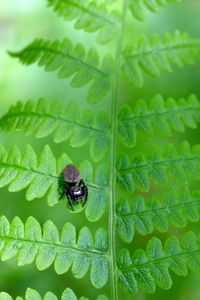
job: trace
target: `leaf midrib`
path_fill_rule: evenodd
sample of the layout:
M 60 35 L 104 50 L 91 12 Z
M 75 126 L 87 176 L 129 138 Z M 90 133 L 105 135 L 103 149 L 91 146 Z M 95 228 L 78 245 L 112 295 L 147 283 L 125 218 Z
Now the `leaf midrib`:
M 51 179 L 56 180 L 60 182 L 60 177 L 56 175 L 48 174 L 38 170 L 36 170 L 32 168 L 26 168 L 26 167 L 15 164 L 11 164 L 4 162 L 0 162 L 0 168 L 13 168 L 25 171 L 25 172 L 29 172 L 34 173 L 41 176 L 53 178 Z M 106 188 L 100 186 L 96 184 L 87 183 L 88 186 L 92 188 L 104 191 L 108 188 L 104 187 Z M 14 180 L 13 178 L 12 182 Z
M 148 210 L 144 210 L 139 212 L 133 212 L 121 213 L 123 214 L 119 213 L 116 215 L 121 218 L 125 218 L 129 216 L 133 216 L 135 215 L 137 216 L 149 214 L 155 212 L 161 211 L 165 211 L 172 210 L 178 208 L 184 208 L 190 206 L 195 206 L 200 204 L 200 197 L 198 200 L 194 201 L 186 202 L 183 204 L 181 204 L 177 202 L 177 205 L 167 206 Z
M 12 113 L 8 113 L 1 118 L 0 121 L 6 119 L 22 116 L 28 117 L 31 116 L 36 117 L 34 116 L 41 118 L 41 119 L 45 118 L 55 120 L 62 122 L 68 123 L 72 124 L 76 126 L 100 133 L 101 134 L 106 134 L 107 136 L 107 130 L 106 132 L 102 130 L 98 129 L 94 127 L 87 126 L 83 124 L 79 123 L 78 122 L 66 119 L 59 116 L 49 115 L 51 114 L 45 113 L 31 112 L 21 111 L 23 112 Z
M 150 112 L 149 114 L 148 112 L 145 114 L 140 114 L 136 115 L 136 114 L 132 116 L 133 117 L 119 119 L 119 121 L 126 121 L 142 119 L 142 118 L 146 119 L 147 117 L 150 118 L 154 118 L 158 116 L 164 116 L 162 115 L 172 114 L 174 113 L 179 114 L 190 111 L 195 113 L 197 110 L 200 111 L 200 107 L 195 107 L 191 106 L 191 107 L 182 108 L 178 108 L 170 110 L 166 109 L 166 110 L 161 112 L 157 111 L 154 113 Z
M 59 55 L 65 58 L 67 58 L 66 57 L 83 66 L 87 68 L 92 70 L 92 72 L 97 74 L 101 76 L 102 77 L 110 77 L 110 74 L 103 71 L 93 66 L 88 64 L 82 60 L 78 58 L 73 56 L 68 53 L 46 46 L 37 46 L 37 47 L 29 45 L 29 46 L 20 52 L 18 53 L 11 53 L 12 56 L 18 56 L 20 59 L 20 54 L 23 53 L 31 51 L 35 51 L 48 52 Z M 79 70 L 78 67 L 76 72 Z M 56 69 L 59 69 L 60 65 L 59 67 Z M 48 67 L 48 62 L 47 65 Z M 71 76 L 73 75 L 72 73 Z
M 109 19 L 108 19 L 102 15 L 98 14 L 91 10 L 81 5 L 70 0 L 70 1 L 67 0 L 67 5 L 68 4 L 83 11 L 88 14 L 93 16 L 97 19 L 99 19 L 103 21 L 103 22 L 108 24 L 111 25 L 116 25 L 116 23 Z M 61 0 L 65 2 L 66 2 L 66 0 Z
M 165 160 L 153 161 L 147 163 L 145 162 L 136 166 L 127 168 L 118 169 L 118 172 L 125 172 L 131 170 L 137 169 L 140 168 L 144 168 L 148 169 L 148 167 L 152 167 L 154 165 L 166 165 L 181 162 L 183 163 L 185 161 L 199 160 L 199 157 L 195 156 L 190 156 L 192 157 L 178 158 L 169 160 Z
M 192 42 L 181 44 L 176 44 L 172 46 L 163 47 L 159 48 L 152 49 L 147 51 L 145 51 L 130 55 L 124 55 L 124 59 L 127 60 L 131 59 L 135 59 L 139 58 L 143 56 L 151 56 L 161 52 L 164 52 L 172 50 L 180 50 L 180 51 L 187 48 L 200 47 L 200 42 L 198 41 L 194 42 Z
M 155 264 L 158 264 L 166 260 L 172 260 L 177 257 L 182 256 L 192 256 L 200 253 L 200 249 L 197 250 L 191 251 L 190 253 L 186 252 L 181 252 L 177 254 L 175 254 L 171 256 L 166 256 L 158 259 L 152 260 L 151 261 L 151 257 L 149 262 L 147 262 L 139 264 L 131 265 L 128 267 L 123 268 L 119 269 L 118 270 L 122 272 L 131 272 L 138 268 L 143 268 L 143 267 Z M 186 262 L 185 263 L 186 265 Z M 170 268 L 170 265 L 169 266 Z
M 67 251 L 79 252 L 88 253 L 92 255 L 96 255 L 107 256 L 107 252 L 102 252 L 98 250 L 94 249 L 88 250 L 86 250 L 82 248 L 70 247 L 71 248 L 64 246 L 66 245 L 60 244 L 59 244 L 42 240 L 29 240 L 25 238 L 17 238 L 9 236 L 0 236 L 0 240 L 11 241 L 15 241 L 21 243 L 26 243 L 37 244 L 41 246 L 41 245 L 51 247 L 63 248 Z

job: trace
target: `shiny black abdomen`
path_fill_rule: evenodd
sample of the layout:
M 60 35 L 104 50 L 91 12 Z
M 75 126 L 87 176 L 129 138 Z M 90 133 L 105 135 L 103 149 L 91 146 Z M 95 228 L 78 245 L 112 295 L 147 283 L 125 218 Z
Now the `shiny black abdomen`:
M 82 188 L 78 186 L 73 186 L 72 188 L 71 186 L 70 194 L 72 198 L 73 199 L 77 201 L 82 199 L 82 198 L 84 194 Z

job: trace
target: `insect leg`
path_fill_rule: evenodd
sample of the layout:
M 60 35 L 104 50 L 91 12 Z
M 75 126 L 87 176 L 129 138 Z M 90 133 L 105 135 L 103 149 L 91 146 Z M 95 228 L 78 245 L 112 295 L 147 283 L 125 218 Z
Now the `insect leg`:
M 66 185 L 66 183 L 59 183 L 58 187 L 59 185 L 59 188 L 67 186 Z
M 67 191 L 66 193 L 65 191 L 68 201 L 68 202 L 72 210 L 74 211 L 72 199 Z
M 88 195 L 88 189 L 86 185 L 84 185 L 82 189 L 84 194 L 83 202 L 82 206 L 86 206 L 85 205 L 87 201 Z
M 60 201 L 64 195 L 66 191 L 65 192 L 66 188 L 66 183 L 59 183 L 59 188 L 60 190 L 62 186 L 62 193 L 60 197 L 59 198 Z
M 85 186 L 85 184 L 82 178 L 81 180 L 80 180 L 78 185 L 81 186 L 81 185 Z
M 64 190 L 59 198 L 59 200 L 61 200 L 65 193 L 65 190 Z

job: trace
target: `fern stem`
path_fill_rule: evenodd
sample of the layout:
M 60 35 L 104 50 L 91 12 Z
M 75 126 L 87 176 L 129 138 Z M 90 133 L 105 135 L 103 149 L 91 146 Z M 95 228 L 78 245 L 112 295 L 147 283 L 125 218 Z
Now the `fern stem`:
M 117 128 L 116 124 L 117 114 L 117 101 L 118 87 L 120 67 L 122 54 L 122 49 L 124 33 L 126 12 L 127 10 L 127 0 L 123 0 L 123 10 L 121 30 L 117 43 L 116 53 L 115 62 L 116 60 L 115 69 L 115 76 L 113 79 L 112 90 L 111 113 L 111 142 L 110 163 L 111 161 L 110 170 L 110 182 L 111 188 L 110 203 L 109 226 L 109 242 L 110 240 L 109 247 L 110 256 L 111 284 L 111 300 L 118 300 L 117 282 L 117 278 L 116 273 L 117 275 L 116 256 L 116 216 L 115 200 L 116 196 L 115 192 L 116 182 L 116 140 Z

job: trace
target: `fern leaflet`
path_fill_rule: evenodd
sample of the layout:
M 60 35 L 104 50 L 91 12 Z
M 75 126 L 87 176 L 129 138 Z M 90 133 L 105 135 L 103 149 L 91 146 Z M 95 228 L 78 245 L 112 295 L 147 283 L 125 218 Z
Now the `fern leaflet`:
M 168 189 L 164 195 L 164 201 L 161 202 L 157 197 L 152 197 L 145 206 L 145 200 L 143 196 L 139 195 L 135 196 L 131 204 L 131 209 L 128 200 L 122 197 L 118 202 L 116 211 L 117 217 L 117 226 L 119 235 L 123 241 L 128 243 L 131 242 L 134 236 L 134 227 L 140 234 L 144 235 L 153 232 L 154 227 L 158 230 L 165 233 L 168 229 L 170 223 L 171 224 L 176 227 L 181 228 L 185 227 L 187 224 L 187 220 L 194 222 L 199 221 L 200 209 L 200 192 L 193 192 L 191 196 L 188 187 L 183 187 L 178 194 L 174 189 Z
M 23 298 L 18 296 L 17 299 L 18 300 L 31 300 L 29 299 L 38 300 L 58 300 L 57 296 L 54 293 L 50 292 L 46 292 L 43 298 L 41 296 L 36 290 L 29 288 L 26 290 L 25 297 Z M 62 300 L 78 300 L 77 296 L 75 294 L 72 289 L 68 288 L 66 288 L 63 292 L 60 298 Z M 13 300 L 13 299 L 8 293 L 4 292 L 0 292 L 0 300 Z M 98 300 L 109 300 L 106 296 L 100 295 L 95 299 Z M 89 300 L 89 299 L 85 297 L 82 297 L 78 299 L 81 300 Z
M 16 130 L 23 130 L 28 135 L 34 134 L 38 138 L 42 138 L 47 136 L 54 132 L 54 140 L 57 144 L 70 138 L 70 145 L 73 147 L 80 147 L 86 144 L 90 139 L 90 153 L 94 161 L 99 161 L 104 155 L 108 147 L 109 140 L 108 133 L 110 128 L 110 124 L 107 112 L 103 109 L 98 112 L 95 117 L 93 112 L 87 108 L 81 115 L 78 105 L 74 102 L 70 102 L 64 110 L 64 108 L 59 101 L 54 101 L 49 107 L 49 103 L 43 99 L 39 99 L 36 103 L 30 100 L 24 104 L 20 102 L 10 108 L 8 112 L 0 119 L 0 128 L 5 131 Z
M 95 103 L 103 99 L 108 93 L 110 89 L 110 84 L 113 65 L 112 59 L 109 55 L 105 56 L 100 65 L 98 54 L 94 48 L 91 48 L 86 54 L 84 47 L 80 44 L 73 46 L 69 39 L 65 38 L 62 42 L 58 41 L 54 41 L 36 40 L 21 51 L 17 52 L 8 52 L 11 56 L 19 58 L 22 63 L 28 65 L 38 62 L 38 66 L 44 66 L 46 71 L 51 71 L 58 70 L 58 76 L 61 78 L 73 77 L 71 84 L 75 89 L 83 86 L 92 81 L 92 82 L 88 91 L 87 98 L 89 103 Z
M 168 177 L 171 176 L 176 182 L 181 183 L 187 183 L 187 176 L 193 176 L 193 178 L 198 178 L 200 175 L 200 145 L 196 145 L 191 149 L 189 143 L 185 141 L 181 146 L 178 155 L 175 148 L 172 144 L 167 144 L 161 154 L 159 149 L 154 148 L 146 158 L 140 153 L 136 154 L 131 162 L 127 155 L 123 154 L 119 157 L 117 165 L 117 180 L 121 188 L 125 189 L 127 191 L 131 192 L 137 188 L 142 191 L 149 192 L 150 184 L 150 179 L 163 186 L 168 183 Z
M 146 73 L 151 76 L 156 77 L 160 76 L 160 70 L 168 72 L 172 72 L 171 64 L 174 64 L 181 67 L 185 64 L 194 64 L 195 60 L 200 58 L 200 39 L 192 39 L 187 33 L 183 33 L 176 31 L 173 35 L 166 33 L 162 39 L 157 35 L 153 35 L 150 40 L 145 37 L 142 38 L 137 42 L 135 47 L 130 46 L 124 50 L 123 57 L 122 72 L 129 82 L 137 86 L 142 87 L 143 83 L 143 75 L 142 71 Z
M 135 294 L 139 287 L 148 293 L 154 293 L 157 285 L 163 289 L 169 289 L 172 285 L 172 280 L 170 276 L 169 269 L 179 276 L 186 276 L 188 272 L 188 268 L 193 272 L 200 274 L 200 254 L 199 241 L 193 232 L 189 232 L 185 234 L 180 243 L 176 237 L 171 237 L 166 240 L 163 247 L 161 241 L 157 238 L 153 238 L 147 243 L 146 252 L 142 249 L 137 249 L 131 259 L 128 249 L 122 249 L 118 254 L 118 272 L 119 280 L 126 294 Z
M 14 147 L 7 153 L 1 145 L 0 150 L 0 187 L 9 185 L 8 191 L 15 192 L 27 188 L 26 195 L 26 199 L 30 201 L 36 198 L 40 198 L 48 193 L 47 200 L 48 204 L 51 206 L 55 205 L 59 200 L 60 192 L 58 187 L 61 180 L 62 180 L 60 174 L 65 166 L 72 163 L 71 159 L 64 153 L 57 162 L 49 146 L 45 146 L 38 159 L 32 147 L 28 145 L 22 155 L 18 148 Z M 96 221 L 101 217 L 105 210 L 107 193 L 108 177 L 107 172 L 102 164 L 96 170 L 95 174 L 93 174 L 93 167 L 89 161 L 85 161 L 80 166 L 81 175 L 87 184 L 89 189 L 89 193 L 88 202 L 85 211 L 87 217 L 91 222 Z
M 148 107 L 145 101 L 139 100 L 133 111 L 128 105 L 124 105 L 119 109 L 118 116 L 118 132 L 120 137 L 125 146 L 131 147 L 135 146 L 137 141 L 137 133 L 138 131 L 150 136 L 155 132 L 167 136 L 171 136 L 171 128 L 179 132 L 183 132 L 186 126 L 190 128 L 197 128 L 197 124 L 200 120 L 200 106 L 199 101 L 195 95 L 191 95 L 186 99 L 180 98 L 178 102 L 173 99 L 174 98 L 169 98 L 165 101 L 161 95 L 158 95 L 153 98 Z
M 33 134 L 38 138 L 42 138 L 47 136 L 54 132 L 54 140 L 57 144 L 70 138 L 70 145 L 73 147 L 79 147 L 85 145 L 90 139 L 90 150 L 91 156 L 94 161 L 99 161 L 104 155 L 108 147 L 109 143 L 108 133 L 110 129 L 110 124 L 108 116 L 104 109 L 100 110 L 95 117 L 92 111 L 87 109 L 81 115 L 78 106 L 75 102 L 70 102 L 65 110 L 59 101 L 54 101 L 49 108 L 47 101 L 41 98 L 37 102 L 29 101 L 24 104 L 20 102 L 10 108 L 8 112 L 0 119 L 0 128 L 5 131 L 16 130 L 22 130 L 28 135 Z M 140 131 L 148 135 L 152 135 L 155 131 L 163 135 L 171 136 L 171 128 L 179 132 L 184 131 L 184 126 L 192 128 L 196 128 L 200 118 L 199 106 L 199 102 L 196 96 L 192 95 L 186 99 L 180 98 L 178 103 L 172 98 L 168 98 L 165 102 L 161 95 L 157 95 L 152 99 L 149 108 L 143 100 L 138 101 L 133 112 L 129 106 L 124 105 L 119 109 L 118 116 L 118 132 L 121 139 L 126 146 L 133 147 L 136 143 L 137 131 Z
M 83 29 L 87 32 L 94 32 L 98 31 L 99 32 L 97 40 L 100 44 L 104 44 L 108 42 L 114 38 L 118 32 L 119 28 L 118 24 L 120 19 L 120 15 L 117 11 L 113 11 L 109 13 L 104 3 L 99 5 L 94 1 L 89 1 L 89 3 L 84 0 L 48 0 L 49 6 L 53 7 L 56 12 L 61 16 L 62 16 L 68 21 L 75 20 L 74 29 Z
M 140 21 L 144 21 L 145 20 L 146 14 L 145 10 L 148 10 L 152 12 L 158 12 L 160 7 L 163 7 L 174 2 L 179 2 L 182 0 L 149 0 L 129 0 L 129 7 L 131 11 L 133 16 L 138 20 Z
M 1 260 L 4 261 L 16 256 L 18 265 L 21 266 L 35 262 L 36 266 L 39 270 L 44 270 L 54 263 L 54 268 L 57 274 L 62 274 L 66 272 L 71 268 L 73 273 L 76 278 L 81 278 L 87 273 L 90 266 L 91 266 L 90 277 L 92 283 L 95 287 L 99 288 L 106 284 L 108 273 L 107 249 L 108 249 L 106 232 L 101 228 L 97 230 L 94 242 L 90 232 L 87 227 L 82 228 L 79 234 L 78 241 L 76 241 L 76 230 L 73 224 L 66 223 L 63 228 L 60 237 L 57 229 L 53 222 L 48 221 L 44 224 L 42 232 L 40 225 L 37 220 L 32 217 L 29 217 L 24 225 L 21 220 L 17 217 L 15 217 L 10 225 L 7 219 L 3 215 L 0 219 L 0 244 Z

